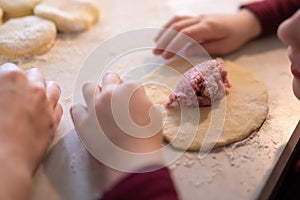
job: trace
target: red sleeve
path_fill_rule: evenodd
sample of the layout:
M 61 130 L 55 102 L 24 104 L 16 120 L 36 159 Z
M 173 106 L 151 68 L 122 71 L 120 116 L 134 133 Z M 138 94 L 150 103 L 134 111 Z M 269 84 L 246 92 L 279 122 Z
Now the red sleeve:
M 290 17 L 300 8 L 300 0 L 266 0 L 262 1 L 259 1 L 243 5 L 241 8 L 246 8 L 253 12 L 257 17 L 261 24 L 262 30 L 262 35 L 268 35 L 266 34 L 276 33 L 276 31 L 281 22 Z
M 169 172 L 168 168 L 165 167 L 158 170 L 150 172 L 142 173 L 133 173 L 129 175 L 122 180 L 109 190 L 104 193 L 101 199 L 104 200 L 119 200 L 123 199 L 138 200 L 177 200 L 178 198 L 176 191 Z

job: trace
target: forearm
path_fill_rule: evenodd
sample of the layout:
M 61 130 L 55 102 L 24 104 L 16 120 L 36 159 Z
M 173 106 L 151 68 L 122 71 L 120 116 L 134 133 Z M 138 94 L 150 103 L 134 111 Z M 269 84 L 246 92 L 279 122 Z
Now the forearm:
M 103 194 L 102 198 L 103 200 L 118 199 L 125 197 L 129 199 L 158 199 L 173 200 L 177 200 L 178 196 L 174 185 L 168 169 L 165 167 L 154 171 L 143 173 L 136 173 L 128 174 L 120 180 L 112 187 Z
M 156 154 L 158 155 L 140 157 L 140 159 L 130 160 L 130 158 L 126 158 L 125 160 L 122 160 L 118 167 L 124 167 L 124 168 L 118 170 L 107 166 L 103 166 L 103 169 L 106 176 L 106 182 L 105 186 L 106 188 L 110 188 L 112 187 L 121 180 L 133 173 L 141 173 L 146 171 L 152 171 L 156 169 L 161 168 L 161 166 L 164 166 L 162 157 L 160 154 Z M 126 165 L 126 169 L 124 165 L 120 164 L 123 162 L 128 162 L 132 163 L 130 165 Z M 154 168 L 150 170 L 148 170 L 149 166 L 154 166 Z
M 281 22 L 293 15 L 300 7 L 300 1 L 298 0 L 263 0 L 265 1 L 260 1 L 254 2 L 247 4 L 241 6 L 241 8 L 250 10 L 257 18 L 259 21 L 261 25 L 262 29 L 261 35 L 265 35 L 273 33 L 276 33 L 276 31 Z
M 246 40 L 249 40 L 254 38 L 260 35 L 262 31 L 262 28 L 260 23 L 258 19 L 255 14 L 247 9 L 241 9 L 238 13 L 237 19 L 238 17 L 240 23 L 238 24 L 239 28 L 243 30 L 243 33 L 246 38 Z

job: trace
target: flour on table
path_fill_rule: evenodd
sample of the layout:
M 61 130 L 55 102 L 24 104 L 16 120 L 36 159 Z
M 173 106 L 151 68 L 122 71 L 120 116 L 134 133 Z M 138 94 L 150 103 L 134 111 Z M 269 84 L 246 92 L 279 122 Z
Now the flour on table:
M 57 31 L 54 23 L 48 20 L 35 16 L 27 16 L 27 17 L 11 19 L 9 20 L 0 27 L 0 54 L 9 57 L 13 58 L 18 57 L 29 57 L 34 55 L 38 55 L 44 53 L 52 47 L 55 41 Z
M 99 10 L 95 3 L 91 1 L 87 0 L 45 0 L 36 6 L 34 10 L 34 14 L 41 17 L 54 21 L 57 27 L 58 31 L 63 32 L 76 32 L 83 31 L 88 29 L 95 23 L 96 23 L 99 17 Z

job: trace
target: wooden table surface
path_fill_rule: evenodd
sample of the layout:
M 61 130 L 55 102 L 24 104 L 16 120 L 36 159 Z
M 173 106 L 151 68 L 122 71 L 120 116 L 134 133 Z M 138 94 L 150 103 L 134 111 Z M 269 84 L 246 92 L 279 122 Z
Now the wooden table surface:
M 98 0 L 99 5 L 102 11 L 101 21 L 90 30 L 81 34 L 67 35 L 60 34 L 54 47 L 47 54 L 29 59 L 16 61 L 24 70 L 37 65 L 46 75 L 48 80 L 54 80 L 60 83 L 62 90 L 61 102 L 64 108 L 64 114 L 55 139 L 47 156 L 35 175 L 32 196 L 34 200 L 42 199 L 46 200 L 65 199 L 93 199 L 97 198 L 104 183 L 104 178 L 98 163 L 91 158 L 81 144 L 73 129 L 69 113 L 69 109 L 72 104 L 72 99 L 76 75 L 87 56 L 98 44 L 107 39 L 122 32 L 138 28 L 151 27 L 161 27 L 168 19 L 177 14 L 198 15 L 196 14 L 219 12 L 231 13 L 236 11 L 240 3 L 246 1 L 236 0 L 187 0 L 183 1 L 173 0 L 153 0 L 149 1 L 131 0 Z M 281 155 L 299 119 L 300 106 L 293 94 L 291 88 L 292 77 L 289 71 L 289 64 L 285 46 L 273 36 L 251 42 L 237 52 L 222 58 L 234 62 L 255 73 L 257 77 L 265 83 L 269 94 L 269 113 L 266 121 L 260 130 L 242 142 L 227 146 L 212 152 L 203 159 L 198 158 L 198 153 L 186 153 L 178 160 L 171 167 L 175 182 L 182 199 L 254 199 L 258 198 L 269 177 L 271 171 L 278 165 L 277 161 Z

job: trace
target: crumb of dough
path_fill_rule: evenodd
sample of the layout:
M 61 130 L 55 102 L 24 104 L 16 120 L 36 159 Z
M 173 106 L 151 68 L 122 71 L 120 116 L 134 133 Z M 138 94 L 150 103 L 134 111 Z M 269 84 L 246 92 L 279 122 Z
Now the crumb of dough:
M 66 102 L 70 102 L 68 103 L 72 102 L 72 99 L 70 97 L 68 97 L 63 100 Z
M 17 18 L 9 20 L 0 27 L 0 54 L 12 58 L 20 57 L 24 58 L 42 54 L 49 50 L 53 45 L 55 41 L 57 31 L 54 23 L 48 20 L 35 16 L 26 16 L 28 17 Z
M 58 31 L 63 32 L 78 32 L 83 31 L 88 29 L 97 22 L 100 14 L 100 12 L 97 6 L 93 1 L 87 0 L 44 0 L 43 2 L 37 5 L 34 9 L 34 14 L 41 17 L 51 20 L 56 24 Z
M 26 16 L 31 15 L 33 14 L 33 10 L 36 5 L 42 1 L 40 0 L 0 0 L 0 6 L 4 12 L 5 19 L 6 18 L 13 18 Z

